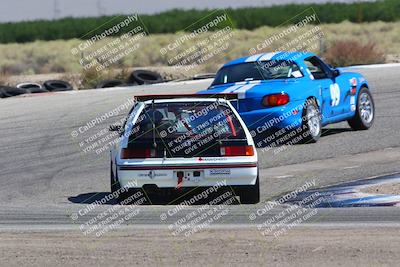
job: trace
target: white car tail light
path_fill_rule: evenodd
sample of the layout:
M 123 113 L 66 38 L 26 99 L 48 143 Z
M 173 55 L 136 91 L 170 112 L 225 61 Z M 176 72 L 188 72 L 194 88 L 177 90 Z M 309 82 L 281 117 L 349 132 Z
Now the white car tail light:
M 155 154 L 155 149 L 130 149 L 126 148 L 121 150 L 121 159 L 125 159 L 142 158 L 154 158 L 156 153 Z
M 253 146 L 223 146 L 220 148 L 221 156 L 253 156 L 254 154 L 254 150 Z

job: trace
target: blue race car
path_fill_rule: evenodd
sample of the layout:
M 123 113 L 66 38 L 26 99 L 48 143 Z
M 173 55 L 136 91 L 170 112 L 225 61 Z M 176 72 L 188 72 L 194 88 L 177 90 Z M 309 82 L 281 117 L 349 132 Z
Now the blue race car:
M 209 94 L 234 93 L 238 95 L 236 107 L 248 127 L 252 132 L 253 137 L 257 134 L 275 132 L 283 129 L 299 132 L 307 142 L 316 142 L 321 135 L 322 127 L 329 124 L 347 120 L 352 129 L 365 130 L 372 126 L 374 119 L 374 102 L 367 82 L 361 74 L 331 67 L 314 54 L 309 52 L 275 52 L 243 57 L 226 63 L 217 73 L 213 82 L 208 89 L 200 92 Z

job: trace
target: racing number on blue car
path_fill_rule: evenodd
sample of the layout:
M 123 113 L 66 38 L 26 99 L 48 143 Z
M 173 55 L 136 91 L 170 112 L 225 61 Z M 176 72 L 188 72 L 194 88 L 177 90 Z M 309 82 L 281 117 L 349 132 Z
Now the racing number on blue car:
M 336 83 L 330 85 L 331 102 L 331 106 L 338 106 L 340 102 L 340 89 L 338 84 Z

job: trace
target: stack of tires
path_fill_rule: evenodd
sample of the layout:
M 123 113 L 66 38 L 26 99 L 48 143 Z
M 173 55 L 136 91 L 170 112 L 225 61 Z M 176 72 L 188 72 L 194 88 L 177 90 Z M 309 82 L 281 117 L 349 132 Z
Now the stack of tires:
M 60 80 L 48 80 L 42 85 L 38 83 L 28 82 L 18 84 L 14 87 L 8 86 L 0 86 L 0 98 L 5 98 L 19 95 L 24 94 L 31 94 L 51 92 L 68 91 L 73 90 L 72 85 L 67 82 Z
M 130 75 L 127 81 L 120 80 L 116 79 L 109 80 L 105 80 L 99 83 L 96 87 L 99 88 L 108 88 L 113 87 L 130 86 L 148 84 L 152 84 L 164 82 L 164 81 L 160 74 L 156 72 L 145 70 L 134 70 Z
M 45 89 L 51 92 L 68 91 L 73 90 L 73 89 L 72 85 L 67 82 L 60 80 L 50 80 L 45 82 L 44 82 L 43 86 L 44 84 Z
M 8 86 L 0 86 L 0 98 L 5 98 L 19 95 L 24 94 L 31 94 L 51 92 L 68 91 L 73 89 L 72 85 L 65 81 L 61 80 L 48 80 L 42 85 L 38 83 L 28 82 L 18 84 L 14 87 Z M 136 70 L 131 73 L 126 81 L 115 79 L 109 80 L 105 80 L 99 83 L 95 88 L 105 88 L 125 86 L 129 86 L 150 84 L 154 84 L 164 82 L 164 80 L 159 73 L 153 71 L 145 70 Z

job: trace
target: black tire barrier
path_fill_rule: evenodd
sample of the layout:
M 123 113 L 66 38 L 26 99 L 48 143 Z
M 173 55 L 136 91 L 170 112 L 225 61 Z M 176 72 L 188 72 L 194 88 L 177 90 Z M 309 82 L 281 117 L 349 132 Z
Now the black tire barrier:
M 97 84 L 96 88 L 107 88 L 123 86 L 127 85 L 123 82 L 123 81 L 115 79 L 111 79 L 113 80 L 106 80 L 102 81 L 98 84 Z
M 45 89 L 44 90 L 43 86 L 37 83 L 25 82 L 27 83 L 21 83 L 16 86 L 18 88 L 25 90 L 26 93 L 44 93 L 49 91 Z
M 62 91 L 66 91 L 73 90 L 73 89 L 72 85 L 67 82 L 60 80 L 51 80 L 44 82 L 44 87 L 49 91 L 53 92 Z
M 145 84 L 152 84 L 164 82 L 164 81 L 160 74 L 156 72 L 145 70 L 136 70 L 132 72 L 129 78 L 129 80 L 131 83 L 135 83 L 135 82 L 140 85 Z
M 27 92 L 23 89 L 18 88 L 14 87 L 6 86 L 0 86 L 0 98 L 5 98 L 19 95 L 24 94 Z

